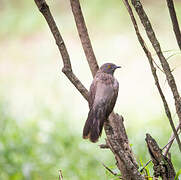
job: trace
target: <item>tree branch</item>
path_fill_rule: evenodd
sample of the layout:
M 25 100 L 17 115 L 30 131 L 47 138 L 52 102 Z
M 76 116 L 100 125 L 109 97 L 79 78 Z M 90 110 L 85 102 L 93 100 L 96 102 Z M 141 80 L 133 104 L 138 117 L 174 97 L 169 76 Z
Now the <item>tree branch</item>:
M 168 153 L 169 155 L 169 150 L 171 147 L 171 146 L 173 143 L 175 139 L 175 137 L 174 133 L 173 133 L 168 142 L 161 150 L 163 151 L 164 150 L 166 151 L 162 154 L 167 157 Z M 150 159 L 143 167 L 140 171 L 141 173 L 145 168 L 151 161 Z M 179 132 L 180 125 L 180 123 L 176 128 L 176 130 L 179 136 L 178 130 Z
M 178 46 L 179 46 L 179 47 L 181 51 L 181 34 L 177 18 L 176 14 L 173 0 L 166 0 L 167 2 L 167 4 L 169 11 L 172 22 L 173 29 L 174 31 Z
M 162 150 L 159 147 L 157 143 L 151 136 L 152 135 L 146 134 L 146 141 L 147 145 L 151 158 L 154 165 L 153 170 L 154 168 L 154 176 L 157 177 L 161 176 L 163 180 L 173 180 L 176 174 L 173 166 L 171 160 L 167 158 L 167 157 L 162 154 Z
M 150 21 L 147 16 L 140 1 L 141 0 L 131 0 L 132 3 L 142 23 L 144 27 L 148 37 L 152 45 L 155 50 L 160 61 L 163 69 L 165 73 L 168 83 L 173 95 L 175 102 L 176 111 L 180 122 L 181 122 L 181 99 L 178 91 L 177 86 L 175 82 L 175 80 L 170 69 L 170 67 L 166 59 L 163 55 L 160 45 L 157 39 L 154 31 L 151 25 Z M 180 150 L 181 152 L 181 147 Z
M 93 76 L 94 77 L 99 67 L 98 66 L 96 59 L 91 43 L 88 33 L 88 31 L 85 22 L 82 12 L 79 0 L 70 0 L 70 2 L 72 10 L 76 24 L 79 35 L 82 45 L 85 54 L 91 71 Z
M 130 16 L 136 32 L 136 34 L 141 45 L 148 59 L 155 82 L 155 86 L 156 85 L 162 100 L 166 114 L 169 120 L 169 122 L 176 138 L 180 151 L 181 151 L 181 143 L 176 131 L 173 120 L 172 119 L 171 113 L 167 102 L 160 85 L 158 77 L 156 72 L 156 68 L 155 68 L 153 63 L 154 61 L 150 52 L 147 47 L 145 42 L 142 37 L 139 31 L 139 29 L 135 18 L 132 10 L 130 4 L 129 6 L 128 0 L 123 0 L 124 3 L 127 9 Z
M 115 157 L 117 161 L 117 165 L 120 171 L 121 171 L 122 177 L 123 180 L 144 180 L 144 178 L 140 173 L 138 170 L 138 167 L 129 143 L 125 128 L 124 127 L 123 121 L 124 121 L 123 117 L 118 115 L 119 114 L 112 113 L 111 114 L 109 117 L 109 122 L 106 122 L 104 126 L 105 131 L 107 136 L 106 144 L 108 145 L 115 156 Z
M 72 83 L 83 96 L 87 101 L 88 99 L 88 91 L 80 81 L 75 75 L 72 70 L 69 54 L 68 55 L 67 49 L 64 42 L 62 37 L 55 22 L 47 4 L 45 0 L 35 0 L 35 2 L 38 8 L 42 14 L 45 18 L 53 35 L 57 45 L 61 54 L 64 65 L 62 71 Z

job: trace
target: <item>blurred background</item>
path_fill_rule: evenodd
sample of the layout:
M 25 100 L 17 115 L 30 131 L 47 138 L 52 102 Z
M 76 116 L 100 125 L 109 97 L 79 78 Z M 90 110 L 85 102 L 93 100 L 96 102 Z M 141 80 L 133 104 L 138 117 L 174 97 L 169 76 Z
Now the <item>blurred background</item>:
M 101 150 L 98 145 L 104 142 L 105 134 L 103 133 L 100 142 L 93 144 L 82 139 L 82 129 L 88 113 L 88 106 L 86 102 L 61 71 L 63 66 L 61 57 L 52 35 L 44 19 L 38 10 L 33 0 L 29 1 L 17 0 L 0 0 L 0 17 L 1 21 L 0 30 L 0 180 L 7 180 L 41 180 L 57 179 L 61 169 L 65 180 L 113 179 L 101 164 L 103 163 L 116 171 L 115 160 L 110 150 Z M 123 116 L 128 136 L 133 150 L 139 163 L 145 163 L 150 159 L 145 142 L 145 134 L 150 133 L 162 147 L 167 143 L 172 131 L 165 115 L 162 102 L 153 80 L 147 59 L 138 41 L 126 9 L 121 1 L 90 0 L 92 1 L 81 1 L 83 11 L 92 43 L 99 65 L 109 61 L 122 66 L 121 70 L 116 72 L 115 76 L 120 84 L 119 96 L 114 110 Z M 88 89 L 92 80 L 91 74 L 83 51 L 80 42 L 70 7 L 69 1 L 57 0 L 47 0 L 67 47 L 71 59 L 74 72 Z M 165 1 L 145 1 L 143 3 L 161 44 L 162 49 L 169 62 L 175 76 L 179 91 L 181 90 L 181 66 L 180 55 L 172 28 Z M 162 87 L 170 106 L 175 123 L 178 123 L 172 95 L 166 82 L 164 74 L 158 70 Z M 175 142 L 171 149 L 172 161 L 177 171 L 181 168 L 181 161 L 178 147 Z M 178 19 L 181 20 L 181 2 L 175 1 Z M 149 42 L 147 40 L 156 62 L 160 65 Z M 146 37 L 144 30 L 140 28 L 142 33 Z M 152 170 L 152 163 L 148 166 Z

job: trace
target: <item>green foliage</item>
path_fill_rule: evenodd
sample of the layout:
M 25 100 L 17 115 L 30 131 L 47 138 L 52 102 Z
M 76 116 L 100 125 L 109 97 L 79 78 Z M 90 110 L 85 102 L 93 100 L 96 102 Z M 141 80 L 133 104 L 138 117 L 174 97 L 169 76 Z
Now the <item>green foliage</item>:
M 119 179 L 109 172 L 102 166 L 101 162 L 103 162 L 114 172 L 120 175 L 118 170 L 114 164 L 115 160 L 110 151 L 109 152 L 101 150 L 95 145 L 86 141 L 83 141 L 81 137 L 81 132 L 77 132 L 72 129 L 71 121 L 76 120 L 66 114 L 59 114 L 55 117 L 47 108 L 39 107 L 39 114 L 31 119 L 22 119 L 24 120 L 17 119 L 11 115 L 11 111 L 9 109 L 9 104 L 1 101 L 0 120 L 0 133 L 1 131 L 0 140 L 0 179 L 7 180 L 36 179 L 34 180 L 45 179 L 58 179 L 58 171 L 61 169 L 65 179 L 77 180 L 101 179 Z M 140 146 L 138 141 L 143 141 L 143 137 L 139 140 L 133 141 L 132 148 L 137 151 L 137 155 L 142 159 L 140 161 L 142 167 L 148 160 L 146 154 L 148 154 L 146 146 Z M 180 163 L 179 156 L 179 152 L 177 153 L 178 148 L 174 146 L 173 148 L 172 159 L 175 167 L 178 168 Z M 145 169 L 144 175 L 152 176 L 153 171 L 151 162 Z
M 0 14 L 2 26 L 1 27 L 0 33 L 0 37 L 6 37 L 8 34 L 8 38 L 12 35 L 24 35 L 32 33 L 39 28 L 42 23 L 40 16 L 39 16 L 36 14 L 37 10 L 35 5 L 33 1 L 21 1 L 23 0 L 18 1 L 2 0 L 1 5 L 1 9 Z
M 149 167 L 151 163 L 151 161 L 146 167 L 145 165 L 142 160 L 143 159 L 140 159 L 140 163 L 139 170 L 141 173 L 142 174 L 146 177 L 147 180 L 152 180 L 151 169 Z
M 54 122 L 49 122 L 43 121 L 37 117 L 33 120 L 26 122 L 20 122 L 12 117 L 10 115 L 8 111 L 2 108 L 0 114 L 0 120 L 1 124 L 0 129 L 1 134 L 0 137 L 0 170 L 0 179 L 6 180 L 10 180 L 32 179 L 36 180 L 41 179 L 47 180 L 52 179 L 58 179 L 58 170 L 61 169 L 66 180 L 67 179 L 79 179 L 99 179 L 100 172 L 104 177 L 104 170 L 101 171 L 101 164 L 94 158 L 95 150 L 92 151 L 92 155 L 84 146 L 85 142 L 81 143 L 80 140 L 81 136 L 70 130 L 70 124 L 68 125 L 65 120 L 61 118 L 54 121 L 50 113 L 44 112 L 44 118 L 48 119 Z
M 29 35 L 37 31 L 41 31 L 42 25 L 47 25 L 43 18 L 41 14 L 39 13 L 37 8 L 33 0 L 29 1 L 17 0 L 12 1 L 10 0 L 2 0 L 1 5 L 0 11 L 1 23 L 2 25 L 0 31 L 0 38 L 3 37 L 3 38 L 12 36 L 13 37 L 21 35 L 26 36 L 24 35 Z M 89 2 L 81 1 L 86 18 L 91 24 L 97 22 L 98 27 L 100 22 L 103 29 L 113 30 L 117 28 L 112 29 L 112 25 L 121 27 L 120 25 L 111 19 L 116 17 L 118 21 L 122 22 L 130 17 L 120 16 L 120 10 L 126 12 L 126 9 L 120 6 L 121 2 L 119 1 L 111 1 L 113 2 L 107 1 L 106 4 L 103 0 L 99 1 L 93 0 Z M 57 23 L 61 21 L 61 24 L 64 28 L 69 27 L 65 30 L 70 31 L 70 27 L 69 23 L 74 24 L 71 18 L 72 18 L 70 11 L 70 9 L 66 7 L 69 6 L 69 2 L 65 2 L 53 1 L 47 0 L 48 5 L 49 5 L 52 12 L 55 17 Z M 99 27 L 96 28 L 99 29 Z
M 179 180 L 179 176 L 181 175 L 181 168 L 176 174 L 175 179 L 173 180 Z

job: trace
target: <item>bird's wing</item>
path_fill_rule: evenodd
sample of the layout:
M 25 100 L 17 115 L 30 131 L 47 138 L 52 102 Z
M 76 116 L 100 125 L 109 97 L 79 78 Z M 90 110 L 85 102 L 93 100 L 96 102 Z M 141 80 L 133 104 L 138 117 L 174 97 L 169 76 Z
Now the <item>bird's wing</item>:
M 101 134 L 104 122 L 106 121 L 109 115 L 112 111 L 114 107 L 117 98 L 118 90 L 118 82 L 111 76 L 102 74 L 102 75 L 97 78 L 95 77 L 89 91 L 89 105 L 90 109 L 87 120 L 86 121 L 83 132 L 83 138 L 89 138 L 92 142 L 96 142 Z
M 90 87 L 89 94 L 89 108 L 91 109 L 92 106 L 94 101 L 97 87 L 98 81 L 99 80 L 95 77 Z

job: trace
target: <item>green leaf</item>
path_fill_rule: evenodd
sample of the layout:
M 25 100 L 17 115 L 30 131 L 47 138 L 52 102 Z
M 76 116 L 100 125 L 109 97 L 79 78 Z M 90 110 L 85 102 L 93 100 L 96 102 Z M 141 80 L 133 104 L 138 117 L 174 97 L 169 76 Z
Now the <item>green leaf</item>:
M 181 174 L 181 168 L 177 173 L 174 180 L 180 180 L 178 178 Z

